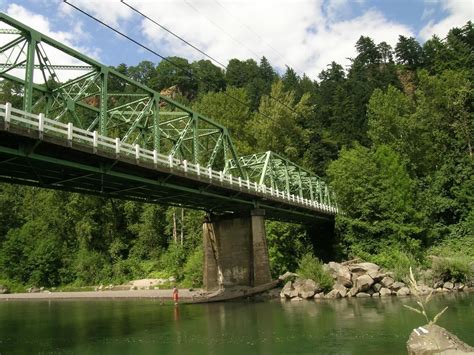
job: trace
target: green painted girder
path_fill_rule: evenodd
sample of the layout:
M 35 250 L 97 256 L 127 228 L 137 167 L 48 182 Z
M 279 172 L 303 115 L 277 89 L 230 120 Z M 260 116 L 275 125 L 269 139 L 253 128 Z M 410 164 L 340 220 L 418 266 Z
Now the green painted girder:
M 245 181 L 267 186 L 279 194 L 285 194 L 287 199 L 296 197 L 329 206 L 336 206 L 334 194 L 318 176 L 273 152 L 255 154 L 238 158 L 231 138 L 226 127 L 157 92 L 152 89 L 129 78 L 114 69 L 104 65 L 61 43 L 23 24 L 0 12 L 0 24 L 7 28 L 1 29 L 0 48 L 0 78 L 23 85 L 23 110 L 30 113 L 43 114 L 50 119 L 64 123 L 72 123 L 77 127 L 130 144 L 137 144 L 143 149 L 152 150 L 161 154 L 227 174 Z M 54 51 L 61 53 L 62 63 L 54 63 Z M 64 62 L 65 57 L 69 58 L 70 64 Z
M 119 72 L 21 23 L 1 12 L 0 21 L 3 44 L 0 42 L 0 78 L 22 84 L 24 89 L 23 106 L 24 111 L 38 114 L 43 113 L 49 118 L 65 123 L 72 122 L 75 126 L 92 131 L 97 130 L 100 134 L 119 139 L 124 143 L 139 144 L 144 148 L 153 149 L 160 153 L 216 169 L 223 169 L 230 159 L 241 176 L 245 176 L 239 168 L 238 158 L 230 136 L 226 128 L 213 120 L 200 114 L 181 104 L 125 76 Z M 54 63 L 54 52 L 59 52 L 73 64 L 59 63 Z
M 325 182 L 315 174 L 308 170 L 271 151 L 240 157 L 239 160 L 241 168 L 251 181 L 256 181 L 261 185 L 265 185 L 286 194 L 292 194 L 324 204 L 336 206 L 335 194 Z M 235 168 L 233 162 L 229 161 L 227 173 L 233 173 Z

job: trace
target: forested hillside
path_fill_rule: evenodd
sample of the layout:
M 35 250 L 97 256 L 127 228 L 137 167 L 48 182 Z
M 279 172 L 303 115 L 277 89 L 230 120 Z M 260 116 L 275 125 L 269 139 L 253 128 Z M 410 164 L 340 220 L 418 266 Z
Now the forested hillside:
M 205 60 L 189 63 L 186 59 L 177 57 L 168 58 L 187 70 L 181 72 L 165 60 L 157 64 L 145 61 L 135 66 L 119 65 L 116 70 L 159 91 L 174 86 L 180 90 L 175 99 L 227 126 L 240 155 L 252 152 L 274 150 L 325 177 L 335 189 L 340 207 L 344 212 L 337 217 L 333 259 L 360 257 L 393 268 L 424 264 L 430 255 L 474 257 L 474 129 L 472 81 L 474 77 L 474 30 L 471 22 L 460 28 L 453 28 L 445 39 L 434 37 L 421 45 L 416 39 L 400 36 L 396 47 L 361 36 L 356 44 L 357 54 L 347 69 L 332 61 L 316 80 L 288 69 L 280 76 L 264 57 L 260 61 L 231 59 L 225 71 Z M 5 184 L 0 184 L 0 280 L 21 285 L 49 286 L 70 284 L 79 285 L 118 283 L 137 278 L 174 276 L 185 285 L 199 286 L 202 272 L 202 212 Z M 311 236 L 306 226 L 267 222 L 267 233 L 273 274 L 295 270 L 298 258 L 311 248 Z M 0 101 L 21 105 L 20 87 L 2 81 Z

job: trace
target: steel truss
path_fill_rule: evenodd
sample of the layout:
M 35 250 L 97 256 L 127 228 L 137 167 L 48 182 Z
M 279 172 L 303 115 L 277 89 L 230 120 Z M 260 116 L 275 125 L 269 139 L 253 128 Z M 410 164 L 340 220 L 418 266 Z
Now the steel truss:
M 239 157 L 239 166 L 234 166 L 233 162 L 229 162 L 229 172 L 237 171 L 241 168 L 250 180 L 258 182 L 258 184 L 267 186 L 278 192 L 284 192 L 288 195 L 294 195 L 327 205 L 336 205 L 336 200 L 333 192 L 328 186 L 320 177 L 283 157 L 271 151 L 266 151 L 268 152 Z
M 236 151 L 226 127 L 155 91 L 125 76 L 121 73 L 23 24 L 0 12 L 0 23 L 6 28 L 0 29 L 0 90 L 7 80 L 22 87 L 22 107 L 16 107 L 32 114 L 42 114 L 52 120 L 65 124 L 72 123 L 75 127 L 116 139 L 121 143 L 135 145 L 175 159 L 192 163 L 204 168 L 209 168 L 267 187 L 276 193 L 313 201 L 336 208 L 335 196 L 319 177 L 275 153 L 267 152 L 238 158 Z
M 65 123 L 71 122 L 77 127 L 91 131 L 97 130 L 100 134 L 120 138 L 122 143 L 137 144 L 144 148 L 152 149 L 160 153 L 215 169 L 224 169 L 229 161 L 238 165 L 237 155 L 227 129 L 218 123 L 176 102 L 106 66 L 53 39 L 34 30 L 2 13 L 0 17 L 0 22 L 8 27 L 0 30 L 0 78 L 12 81 L 23 86 L 23 110 L 33 113 L 44 113 L 46 117 Z M 60 58 L 74 64 L 54 63 L 52 58 Z

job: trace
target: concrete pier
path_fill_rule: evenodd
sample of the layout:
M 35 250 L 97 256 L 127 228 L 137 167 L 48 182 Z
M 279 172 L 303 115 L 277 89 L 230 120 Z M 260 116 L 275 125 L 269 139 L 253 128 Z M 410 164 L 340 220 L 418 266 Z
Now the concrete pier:
M 254 209 L 249 215 L 231 216 L 211 216 L 203 223 L 204 253 L 204 289 L 209 290 L 234 286 L 249 286 L 253 287 L 271 282 L 270 269 L 264 219 L 265 211 L 261 209 Z

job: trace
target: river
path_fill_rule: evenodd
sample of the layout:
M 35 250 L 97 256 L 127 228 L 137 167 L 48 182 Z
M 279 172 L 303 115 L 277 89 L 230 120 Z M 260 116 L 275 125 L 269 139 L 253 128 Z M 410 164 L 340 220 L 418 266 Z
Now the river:
M 79 354 L 214 354 L 218 355 L 253 354 L 404 354 L 406 341 L 412 328 L 424 324 L 422 317 L 404 308 L 403 303 L 415 306 L 414 298 L 389 297 L 382 299 L 351 299 L 287 302 L 276 300 L 261 302 L 237 302 L 193 305 L 184 303 L 176 307 L 168 303 L 164 305 L 155 300 L 69 300 L 41 301 L 0 301 L 0 354 L 32 353 Z M 432 310 L 442 309 L 446 304 L 449 308 L 438 323 L 468 343 L 474 346 L 474 293 L 460 293 L 436 296 L 430 304 Z

